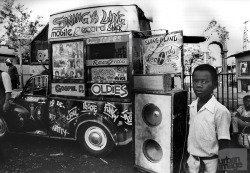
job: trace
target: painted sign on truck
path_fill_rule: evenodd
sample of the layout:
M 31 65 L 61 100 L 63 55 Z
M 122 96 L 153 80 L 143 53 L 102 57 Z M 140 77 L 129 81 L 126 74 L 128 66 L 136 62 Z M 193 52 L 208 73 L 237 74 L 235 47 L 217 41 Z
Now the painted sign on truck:
M 104 33 L 115 32 L 122 32 L 132 30 L 140 30 L 138 18 L 137 10 L 135 6 L 105 6 L 103 7 L 85 8 L 68 12 L 51 15 L 49 25 L 49 38 L 60 38 L 75 37 L 87 35 Z

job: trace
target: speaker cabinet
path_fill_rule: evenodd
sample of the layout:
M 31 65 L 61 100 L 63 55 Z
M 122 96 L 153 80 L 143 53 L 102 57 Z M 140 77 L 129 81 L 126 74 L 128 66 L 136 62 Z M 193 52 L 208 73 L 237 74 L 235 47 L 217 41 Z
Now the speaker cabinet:
M 165 173 L 172 172 L 178 172 L 179 167 L 181 160 L 185 138 L 187 123 L 187 91 L 172 91 L 174 90 L 167 92 L 139 93 L 135 93 L 134 106 L 134 113 L 135 111 L 133 134 L 134 166 L 139 169 L 149 172 Z

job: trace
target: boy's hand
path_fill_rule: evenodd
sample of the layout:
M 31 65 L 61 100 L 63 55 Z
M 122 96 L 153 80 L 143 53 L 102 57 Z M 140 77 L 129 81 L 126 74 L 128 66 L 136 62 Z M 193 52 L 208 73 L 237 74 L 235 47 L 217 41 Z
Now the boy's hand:
M 10 107 L 10 106 L 9 102 L 5 102 L 7 103 L 4 103 L 3 107 L 3 111 L 6 112 Z

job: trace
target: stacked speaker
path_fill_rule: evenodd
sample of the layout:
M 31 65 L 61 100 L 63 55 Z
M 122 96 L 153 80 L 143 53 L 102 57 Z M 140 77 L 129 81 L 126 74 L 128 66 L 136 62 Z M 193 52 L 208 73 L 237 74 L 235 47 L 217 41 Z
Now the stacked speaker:
M 184 150 L 185 136 L 187 132 L 187 95 L 187 91 L 180 90 L 180 91 L 175 90 L 165 91 L 136 89 L 135 87 L 134 106 L 134 111 L 133 138 L 134 160 L 134 166 L 139 169 L 144 171 L 162 173 L 179 172 L 182 159 L 182 155 Z

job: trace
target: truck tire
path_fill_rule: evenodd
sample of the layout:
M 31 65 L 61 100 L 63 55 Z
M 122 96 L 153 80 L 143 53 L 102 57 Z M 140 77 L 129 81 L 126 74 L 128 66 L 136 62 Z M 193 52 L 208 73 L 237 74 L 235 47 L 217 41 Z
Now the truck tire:
M 82 149 L 92 155 L 96 157 L 103 157 L 107 155 L 113 150 L 114 146 L 114 142 L 110 134 L 104 126 L 98 123 L 93 122 L 89 122 L 84 124 L 79 128 L 79 129 L 77 133 L 78 135 L 78 142 L 79 142 Z
M 6 136 L 7 131 L 7 127 L 5 122 L 2 117 L 1 119 L 0 117 L 0 139 L 1 139 L 5 136 Z

